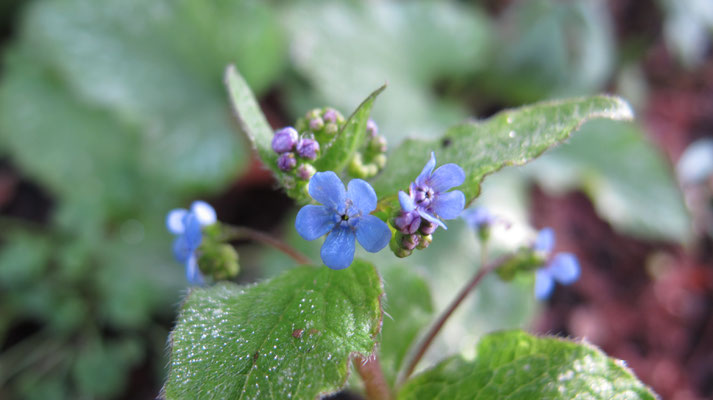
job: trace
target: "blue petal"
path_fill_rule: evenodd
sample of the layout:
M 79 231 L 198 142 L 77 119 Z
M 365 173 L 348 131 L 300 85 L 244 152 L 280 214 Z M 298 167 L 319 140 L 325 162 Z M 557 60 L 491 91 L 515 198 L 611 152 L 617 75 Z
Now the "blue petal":
M 462 212 L 461 217 L 471 228 L 477 230 L 484 226 L 488 226 L 492 224 L 495 220 L 495 218 L 486 207 L 476 207 L 474 208 L 467 209 Z
M 534 293 L 536 298 L 540 300 L 546 299 L 550 296 L 552 291 L 554 287 L 554 281 L 551 275 L 547 269 L 541 268 L 536 271 L 535 276 L 535 284 Z
M 185 235 L 180 235 L 174 240 L 172 248 L 175 259 L 180 263 L 185 263 L 193 253 L 194 249 L 190 246 L 186 239 Z
M 189 213 L 186 209 L 173 209 L 167 214 L 166 219 L 166 226 L 169 232 L 177 235 L 181 234 L 185 231 L 184 220 L 185 216 Z
M 413 211 L 416 207 L 414 202 L 411 196 L 400 190 L 398 195 L 401 207 L 403 211 L 409 212 Z
M 347 198 L 351 200 L 358 210 L 359 210 L 364 214 L 368 214 L 377 208 L 377 197 L 375 192 L 369 183 L 361 179 L 354 179 L 349 182 L 347 189 Z
M 344 269 L 351 265 L 354 257 L 355 247 L 355 236 L 351 229 L 342 227 L 337 227 L 330 232 L 321 248 L 320 256 L 326 266 L 332 269 Z
M 214 224 L 217 220 L 217 216 L 215 211 L 213 207 L 207 203 L 199 200 L 192 203 L 191 208 L 191 212 L 195 215 L 197 220 L 201 226 L 205 226 Z
M 465 196 L 461 191 L 455 190 L 454 191 L 438 194 L 435 198 L 431 206 L 434 211 L 440 218 L 447 219 L 453 219 L 458 217 L 463 210 L 465 203 Z
M 186 277 L 189 283 L 195 285 L 203 285 L 204 281 L 203 277 L 198 266 L 197 257 L 193 254 L 186 262 Z
M 417 211 L 420 216 L 425 219 L 440 226 L 444 229 L 447 230 L 447 226 L 439 219 L 429 213 L 421 208 L 418 208 Z
M 308 186 L 308 192 L 315 200 L 324 205 L 340 212 L 344 211 L 346 200 L 346 191 L 342 182 L 334 172 L 330 171 L 318 172 L 310 179 Z
M 328 233 L 333 227 L 335 223 L 335 212 L 325 206 L 313 205 L 309 205 L 302 207 L 298 213 L 295 222 L 295 228 L 302 238 L 310 241 L 318 238 Z
M 554 247 L 555 239 L 555 234 L 552 228 L 547 227 L 539 231 L 537 236 L 533 245 L 534 250 L 548 254 L 551 252 Z
M 202 237 L 201 226 L 196 216 L 192 213 L 188 213 L 184 219 L 185 232 L 182 236 L 185 238 L 187 245 L 193 250 L 197 249 L 202 241 Z
M 426 179 L 430 177 L 436 164 L 435 153 L 431 151 L 431 158 L 424 167 L 422 171 L 416 179 L 415 181 L 417 185 L 422 186 Z
M 465 173 L 461 167 L 456 164 L 450 163 L 442 166 L 436 169 L 428 180 L 428 185 L 437 193 L 446 191 L 454 187 L 459 186 L 465 181 Z
M 574 282 L 579 278 L 580 272 L 580 267 L 577 259 L 575 255 L 571 253 L 557 253 L 552 260 L 548 268 L 555 280 L 564 285 L 570 284 Z
M 356 238 L 364 249 L 373 253 L 378 252 L 386 246 L 391 238 L 391 232 L 386 223 L 377 217 L 372 215 L 367 215 L 360 218 L 356 228 Z

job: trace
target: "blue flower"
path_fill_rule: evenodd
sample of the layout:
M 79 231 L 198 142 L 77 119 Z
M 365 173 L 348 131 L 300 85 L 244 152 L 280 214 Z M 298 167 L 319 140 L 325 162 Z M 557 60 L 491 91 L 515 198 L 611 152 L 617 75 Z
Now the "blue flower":
M 408 197 L 404 192 L 399 192 L 399 199 L 404 213 L 418 213 L 420 217 L 447 229 L 441 219 L 456 219 L 465 207 L 465 197 L 462 191 L 456 190 L 448 192 L 451 188 L 459 186 L 465 181 L 465 173 L 461 167 L 452 163 L 446 164 L 434 170 L 436 163 L 435 155 L 432 151 L 431 157 L 415 181 L 410 184 Z
M 486 229 L 495 223 L 497 219 L 487 208 L 483 207 L 475 207 L 463 211 L 461 218 L 474 230 L 478 231 L 482 229 Z
M 571 253 L 558 253 L 552 257 L 546 265 L 535 272 L 535 298 L 542 300 L 547 299 L 551 294 L 554 287 L 555 281 L 563 285 L 568 285 L 576 281 L 580 275 L 580 267 L 577 259 L 575 255 Z M 550 228 L 545 228 L 540 230 L 533 245 L 533 250 L 541 254 L 544 259 L 548 258 L 554 247 L 555 241 L 554 231 Z
M 372 187 L 365 180 L 355 179 L 350 181 L 346 190 L 343 183 L 333 171 L 315 173 L 308 183 L 308 192 L 320 205 L 306 205 L 297 214 L 295 226 L 299 234 L 306 240 L 314 240 L 328 233 L 328 235 L 321 249 L 321 258 L 325 265 L 333 269 L 345 269 L 353 262 L 355 248 L 355 238 L 368 252 L 378 252 L 387 245 L 391 237 L 391 232 L 386 223 L 369 213 L 376 209 L 377 197 Z
M 201 227 L 214 224 L 217 220 L 216 212 L 208 203 L 201 201 L 194 201 L 191 206 L 190 211 L 185 209 L 175 209 L 170 211 L 166 218 L 166 225 L 169 232 L 178 235 L 173 244 L 173 250 L 174 256 L 178 262 L 183 263 L 186 267 L 186 274 L 188 281 L 192 284 L 202 284 L 204 280 L 198 267 L 196 251 L 200 245 L 202 240 L 202 234 Z

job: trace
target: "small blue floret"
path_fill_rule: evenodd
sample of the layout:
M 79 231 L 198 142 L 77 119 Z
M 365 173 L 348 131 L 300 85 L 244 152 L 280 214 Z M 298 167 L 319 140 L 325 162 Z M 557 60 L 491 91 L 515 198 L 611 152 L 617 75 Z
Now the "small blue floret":
M 170 211 L 166 218 L 166 226 L 169 231 L 177 236 L 173 244 L 173 250 L 174 256 L 178 262 L 183 263 L 186 267 L 186 275 L 189 282 L 198 285 L 203 283 L 203 278 L 198 267 L 196 251 L 200 245 L 202 240 L 202 234 L 201 227 L 214 224 L 217 220 L 216 212 L 208 203 L 201 201 L 196 201 L 192 203 L 190 210 L 182 209 L 175 209 Z
M 368 252 L 378 252 L 386 246 L 391 238 L 391 232 L 385 222 L 369 213 L 376 209 L 377 197 L 373 189 L 366 181 L 359 179 L 352 179 L 345 190 L 344 184 L 333 171 L 315 173 L 309 181 L 308 191 L 312 198 L 322 205 L 305 205 L 297 214 L 295 226 L 299 234 L 306 240 L 314 240 L 327 234 L 327 238 L 322 246 L 320 256 L 325 265 L 333 269 L 343 269 L 351 265 L 354 257 L 356 239 Z
M 577 259 L 575 255 L 571 253 L 556 253 L 545 266 L 537 270 L 535 274 L 535 298 L 542 300 L 549 298 L 554 288 L 555 281 L 563 285 L 568 285 L 576 281 L 580 275 L 580 267 Z M 555 238 L 554 231 L 550 228 L 541 229 L 533 245 L 533 250 L 539 252 L 546 259 L 553 250 L 555 242 Z
M 465 195 L 459 190 L 448 191 L 462 184 L 465 180 L 465 173 L 461 167 L 452 163 L 446 164 L 434 170 L 436 164 L 435 153 L 431 152 L 431 157 L 415 181 L 410 184 L 408 197 L 411 201 L 405 201 L 405 193 L 401 192 L 399 196 L 404 212 L 416 211 L 421 217 L 446 229 L 446 225 L 440 219 L 453 219 L 458 217 L 465 207 Z M 407 210 L 404 205 L 412 210 Z

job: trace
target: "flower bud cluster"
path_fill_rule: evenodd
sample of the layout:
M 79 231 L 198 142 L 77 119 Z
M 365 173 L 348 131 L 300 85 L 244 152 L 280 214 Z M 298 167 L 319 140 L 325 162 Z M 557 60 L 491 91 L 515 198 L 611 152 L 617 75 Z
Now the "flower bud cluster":
M 271 143 L 273 151 L 279 154 L 277 165 L 279 169 L 285 172 L 291 172 L 296 168 L 299 162 L 301 162 L 296 175 L 299 179 L 308 180 L 312 175 L 306 176 L 310 169 L 314 169 L 308 162 L 317 159 L 320 149 L 320 144 L 315 140 L 313 135 L 309 131 L 300 135 L 294 127 L 286 127 L 276 131 Z
M 378 174 L 385 167 L 387 159 L 386 155 L 387 145 L 386 138 L 378 134 L 378 127 L 372 119 L 369 119 L 366 126 L 367 134 L 366 143 L 362 151 L 357 151 L 350 161 L 348 168 L 349 175 L 363 179 L 370 178 Z
M 417 214 L 402 212 L 398 217 L 391 219 L 391 224 L 398 230 L 393 236 L 390 245 L 391 250 L 399 257 L 406 257 L 412 254 L 415 249 L 421 250 L 427 248 L 431 243 L 433 239 L 432 235 L 438 226 L 431 222 L 421 218 Z
M 450 190 L 462 184 L 465 179 L 465 174 L 462 168 L 455 164 L 446 164 L 435 170 L 436 160 L 433 152 L 431 158 L 417 178 L 409 186 L 409 192 L 398 192 L 400 207 L 391 218 L 390 223 L 397 231 L 390 243 L 391 250 L 399 257 L 405 257 L 410 255 L 414 249 L 423 249 L 429 246 L 432 240 L 432 235 L 439 226 L 448 229 L 442 220 L 454 219 L 462 212 L 465 202 L 465 196 L 460 190 Z
M 318 108 L 308 111 L 304 117 L 298 120 L 295 127 L 300 132 L 310 132 L 322 146 L 330 142 L 333 137 L 342 129 L 346 121 L 342 114 L 333 108 L 326 107 L 320 109 Z

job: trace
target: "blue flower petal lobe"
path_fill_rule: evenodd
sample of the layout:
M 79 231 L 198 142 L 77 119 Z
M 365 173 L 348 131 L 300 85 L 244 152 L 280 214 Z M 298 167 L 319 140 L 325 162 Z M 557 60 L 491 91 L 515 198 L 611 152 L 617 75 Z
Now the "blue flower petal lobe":
M 391 232 L 386 223 L 377 217 L 372 215 L 367 215 L 360 218 L 357 226 L 356 227 L 356 238 L 364 249 L 373 253 L 378 252 L 386 246 L 391 238 Z
M 183 233 L 185 229 L 184 223 L 184 219 L 188 212 L 186 209 L 174 209 L 169 212 L 166 217 L 166 227 L 170 233 L 178 235 Z
M 347 189 L 347 198 L 351 200 L 354 205 L 364 214 L 367 214 L 376 209 L 377 203 L 377 196 L 374 190 L 369 183 L 361 179 L 354 179 L 349 182 Z
M 325 206 L 317 205 L 305 205 L 298 213 L 295 222 L 295 228 L 302 238 L 309 241 L 314 240 L 328 233 L 335 226 L 335 212 Z
M 548 254 L 551 252 L 554 247 L 555 239 L 555 234 L 552 228 L 547 227 L 539 231 L 537 236 L 533 245 L 534 250 Z
M 215 211 L 213 207 L 207 203 L 199 200 L 192 203 L 191 208 L 191 213 L 195 215 L 197 220 L 201 226 L 205 226 L 214 224 L 217 220 L 217 216 Z
M 355 249 L 355 236 L 351 229 L 338 226 L 330 232 L 321 248 L 320 256 L 325 265 L 330 268 L 335 270 L 347 268 L 353 261 Z
M 447 231 L 447 227 L 444 222 L 434 216 L 421 208 L 418 208 L 417 211 L 420 216 L 425 219 L 440 226 Z
M 186 262 L 186 277 L 189 283 L 196 285 L 203 285 L 204 281 L 203 277 L 199 269 L 196 256 L 192 255 Z
M 550 296 L 552 291 L 554 287 L 554 281 L 550 273 L 547 269 L 541 268 L 536 271 L 535 276 L 535 284 L 534 293 L 536 298 L 540 300 L 546 299 Z
M 430 177 L 432 172 L 435 167 L 436 163 L 435 153 L 431 151 L 431 155 L 430 159 L 424 167 L 422 171 L 416 179 L 415 181 L 417 185 L 421 185 Z
M 439 194 L 434 200 L 431 206 L 437 215 L 441 218 L 446 219 L 453 219 L 458 217 L 463 210 L 465 203 L 465 196 L 461 191 L 455 190 L 453 191 Z
M 403 191 L 399 191 L 398 195 L 400 204 L 403 211 L 409 212 L 413 211 L 416 207 L 414 202 L 412 198 L 407 194 Z
M 308 184 L 308 191 L 312 198 L 324 205 L 335 210 L 343 211 L 346 200 L 346 191 L 342 182 L 334 172 L 330 171 L 318 172 L 313 175 Z
M 175 260 L 181 263 L 185 263 L 192 254 L 193 250 L 186 240 L 186 236 L 181 235 L 174 240 L 172 248 Z
M 450 163 L 441 166 L 435 170 L 428 180 L 429 186 L 434 189 L 435 192 L 444 192 L 452 188 L 462 185 L 465 180 L 465 173 L 461 167 L 456 164 Z
M 577 259 L 575 255 L 571 253 L 558 253 L 553 258 L 548 268 L 549 268 L 550 272 L 556 281 L 564 285 L 570 284 L 574 282 L 579 278 L 580 272 L 580 267 Z

